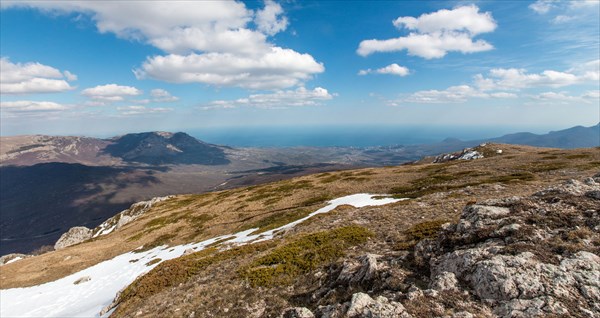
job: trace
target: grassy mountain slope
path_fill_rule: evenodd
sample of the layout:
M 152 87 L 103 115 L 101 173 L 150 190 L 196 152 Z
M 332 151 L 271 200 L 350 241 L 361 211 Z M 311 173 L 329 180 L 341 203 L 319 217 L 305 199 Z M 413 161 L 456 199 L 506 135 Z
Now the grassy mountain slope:
M 3 266 L 0 276 L 2 289 L 29 286 L 51 281 L 139 247 L 147 248 L 159 245 L 193 242 L 250 228 L 270 229 L 300 218 L 322 206 L 328 199 L 361 192 L 393 194 L 413 199 L 381 207 L 347 208 L 341 207 L 332 212 L 312 218 L 271 241 L 224 251 L 210 249 L 166 262 L 136 281 L 122 297 L 116 316 L 189 316 L 193 312 L 197 317 L 218 316 L 277 316 L 283 309 L 292 305 L 309 303 L 306 298 L 321 285 L 324 272 L 342 269 L 344 261 L 369 253 L 395 257 L 403 254 L 419 240 L 436 232 L 442 223 L 456 221 L 464 205 L 470 202 L 514 195 L 528 195 L 558 181 L 592 175 L 600 169 L 600 152 L 598 148 L 570 150 L 544 149 L 520 146 L 490 144 L 480 150 L 490 157 L 469 161 L 453 161 L 441 164 L 424 164 L 324 173 L 268 184 L 197 195 L 181 195 L 158 205 L 141 218 L 108 235 L 70 247 Z M 390 277 L 389 286 L 405 284 Z M 343 299 L 347 294 L 328 295 Z M 500 156 L 494 152 L 498 149 L 504 150 Z M 315 261 L 307 264 L 306 259 Z

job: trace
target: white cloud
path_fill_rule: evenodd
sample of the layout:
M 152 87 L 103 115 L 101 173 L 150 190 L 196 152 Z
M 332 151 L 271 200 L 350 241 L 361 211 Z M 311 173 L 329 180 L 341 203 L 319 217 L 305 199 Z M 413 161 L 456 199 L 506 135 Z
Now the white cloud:
M 35 62 L 25 63 L 13 63 L 6 57 L 0 58 L 0 90 L 1 94 L 23 94 L 46 93 L 53 93 L 62 92 L 74 89 L 68 82 L 76 80 L 76 76 L 68 71 L 62 72 L 55 68 Z
M 475 97 L 487 97 L 489 96 L 467 85 L 461 85 L 459 86 L 453 86 L 443 90 L 428 90 L 415 92 L 403 100 L 403 102 L 416 103 L 461 103 L 467 101 L 468 98 Z
M 596 90 L 586 92 L 578 96 L 569 95 L 568 93 L 564 92 L 546 92 L 531 96 L 535 100 L 541 103 L 546 104 L 564 104 L 583 103 L 587 104 L 592 103 L 597 104 L 600 97 L 600 91 Z
M 490 93 L 489 96 L 493 98 L 515 98 L 519 97 L 517 95 L 513 93 L 503 92 L 497 92 L 495 93 Z
M 175 96 L 173 96 L 167 91 L 163 89 L 155 89 L 151 90 L 150 95 L 154 98 L 149 102 L 174 102 L 179 100 L 179 98 Z
M 196 82 L 219 86 L 235 86 L 253 89 L 266 89 L 285 88 L 297 85 L 310 78 L 312 74 L 324 72 L 323 64 L 318 63 L 308 54 L 301 54 L 293 50 L 276 47 L 272 47 L 269 52 L 258 57 L 250 57 L 231 54 L 214 53 L 200 54 L 156 56 L 146 60 L 140 69 L 136 70 L 136 76 L 141 79 L 148 77 L 174 83 L 191 83 Z
M 563 15 L 559 15 L 555 17 L 554 17 L 552 21 L 552 22 L 557 24 L 566 23 L 572 21 L 576 19 L 577 18 L 573 16 Z
M 409 69 L 405 67 L 399 65 L 395 63 L 394 63 L 384 67 L 374 70 L 371 69 L 361 70 L 358 73 L 358 75 L 377 74 L 388 74 L 392 75 L 401 76 L 401 77 L 409 75 Z
M 270 0 L 265 2 L 264 8 L 255 12 L 246 8 L 244 2 L 232 1 L 65 1 L 7 1 L 2 2 L 4 8 L 15 7 L 29 7 L 53 12 L 64 13 L 78 12 L 90 16 L 101 33 L 113 33 L 122 38 L 143 41 L 165 51 L 168 55 L 149 57 L 142 66 L 133 71 L 140 78 L 149 78 L 178 83 L 194 82 L 220 86 L 234 86 L 248 88 L 280 89 L 297 85 L 324 71 L 323 65 L 315 61 L 312 56 L 276 46 L 268 41 L 269 36 L 286 29 L 288 23 L 281 6 Z M 181 65 L 182 60 L 189 65 Z
M 570 0 L 572 1 L 568 1 L 569 5 L 570 8 L 575 9 L 591 9 L 600 5 L 600 0 Z
M 393 21 L 394 26 L 400 29 L 404 28 L 422 33 L 427 33 L 431 34 L 441 32 L 465 32 L 474 35 L 485 33 L 493 32 L 497 26 L 490 12 L 483 13 L 479 13 L 479 9 L 476 5 L 458 7 L 452 10 L 443 9 L 436 12 L 421 15 L 417 18 L 411 17 L 400 17 Z
M 552 19 L 551 22 L 558 24 L 565 23 L 578 20 L 589 12 L 597 12 L 600 1 L 598 0 L 572 0 L 568 1 L 548 0 L 539 0 L 529 6 L 529 8 L 541 15 L 545 15 L 552 11 L 556 14 Z
M 573 68 L 565 72 L 550 70 L 546 70 L 540 73 L 529 73 L 524 69 L 518 69 L 514 68 L 504 69 L 500 68 L 491 70 L 486 78 L 482 73 L 475 76 L 475 84 L 479 89 L 484 91 L 501 89 L 518 90 L 530 87 L 561 87 L 573 85 L 589 81 L 598 81 L 600 77 L 598 69 L 599 65 L 598 59 L 578 66 L 577 68 Z
M 68 81 L 76 81 L 78 79 L 77 75 L 74 74 L 68 71 L 64 71 L 63 73 L 65 77 Z
M 268 35 L 273 35 L 286 29 L 288 24 L 287 17 L 283 16 L 283 10 L 281 6 L 277 3 L 271 0 L 266 0 L 264 8 L 256 13 L 255 23 L 257 24 L 258 30 Z
M 122 38 L 145 41 L 167 52 L 182 52 L 194 50 L 214 50 L 222 44 L 231 49 L 237 44 L 228 44 L 220 41 L 221 35 L 233 30 L 243 29 L 246 24 L 252 20 L 253 11 L 247 9 L 243 3 L 231 1 L 157 1 L 146 2 L 134 1 L 29 1 L 24 0 L 12 1 L 3 1 L 3 8 L 18 7 L 34 8 L 53 13 L 67 13 L 76 12 L 91 16 L 98 29 L 102 33 L 113 33 Z M 236 43 L 246 45 L 252 45 L 252 43 Z M 189 41 L 193 38 L 203 41 Z M 243 47 L 236 48 L 243 51 Z
M 118 112 L 120 110 L 120 114 L 126 116 L 138 115 L 151 114 L 165 113 L 173 111 L 173 109 L 171 108 L 153 107 L 155 108 L 136 105 L 132 106 L 117 107 Z
M 600 90 L 592 90 L 587 92 L 582 95 L 585 98 L 596 99 L 600 99 Z
M 64 105 L 53 102 L 45 101 L 4 101 L 0 103 L 0 108 L 2 111 L 15 112 L 47 112 L 60 111 L 68 109 L 68 107 Z
M 386 101 L 387 104 L 391 106 L 397 106 L 408 103 L 427 104 L 443 104 L 464 103 L 473 98 L 498 99 L 511 99 L 519 97 L 515 93 L 501 92 L 487 93 L 468 85 L 459 85 L 457 86 L 452 86 L 443 90 L 429 90 L 417 91 L 399 99 Z
M 570 69 L 566 71 L 570 73 L 578 74 L 581 79 L 589 81 L 600 81 L 600 59 L 596 59 L 588 62 L 577 65 Z
M 234 108 L 244 106 L 262 108 L 281 108 L 319 105 L 324 101 L 331 100 L 334 95 L 330 94 L 325 88 L 317 87 L 311 90 L 309 90 L 303 87 L 300 87 L 294 90 L 280 90 L 273 93 L 265 94 L 255 94 L 251 95 L 246 98 L 242 98 L 235 100 L 220 100 L 214 101 L 201 108 L 203 109 L 226 108 Z
M 557 1 L 549 0 L 537 0 L 537 1 L 529 5 L 529 8 L 539 14 L 544 14 L 548 13 L 551 9 L 555 7 L 556 6 L 552 3 Z
M 92 99 L 97 100 L 111 102 L 122 101 L 126 98 L 124 97 L 141 95 L 142 91 L 134 87 L 128 86 L 123 86 L 115 84 L 109 84 L 105 85 L 101 85 L 91 88 L 84 89 L 81 94 Z
M 464 53 L 473 53 L 491 50 L 494 46 L 483 40 L 473 41 L 473 37 L 479 34 L 493 32 L 497 26 L 490 12 L 481 13 L 476 5 L 458 7 L 451 10 L 444 9 L 428 14 L 423 14 L 417 18 L 411 17 L 399 17 L 393 22 L 396 27 L 407 29 L 411 31 L 407 36 L 384 40 L 371 39 L 362 41 L 359 45 L 357 53 L 362 56 L 366 56 L 376 52 L 390 52 L 407 50 L 409 55 L 414 55 L 427 59 L 440 58 L 453 51 Z

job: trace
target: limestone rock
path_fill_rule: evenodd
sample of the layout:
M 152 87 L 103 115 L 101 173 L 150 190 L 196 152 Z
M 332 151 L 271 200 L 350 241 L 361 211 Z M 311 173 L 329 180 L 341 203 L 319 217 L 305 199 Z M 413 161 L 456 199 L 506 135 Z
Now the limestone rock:
M 415 246 L 415 261 L 426 264 L 430 272 L 430 288 L 441 292 L 445 290 L 467 290 L 490 307 L 494 315 L 502 317 L 541 317 L 553 314 L 572 316 L 600 316 L 600 257 L 592 252 L 597 250 L 589 243 L 598 223 L 596 210 L 588 210 L 597 206 L 595 192 L 600 191 L 598 183 L 587 180 L 583 182 L 572 180 L 565 183 L 540 191 L 527 198 L 512 198 L 501 200 L 486 200 L 483 204 L 466 206 L 456 226 L 444 227 L 436 240 L 424 240 Z M 570 246 L 569 252 L 560 253 L 550 247 L 553 242 L 561 242 Z M 560 233 L 579 233 L 568 237 Z M 407 299 L 415 299 L 411 295 L 410 289 Z
M 176 196 L 170 195 L 171 196 L 156 197 L 146 201 L 141 201 L 133 204 L 127 209 L 110 218 L 95 228 L 93 230 L 93 237 L 95 237 L 108 234 L 115 230 L 117 230 L 140 217 L 147 212 L 158 203 L 174 198 Z
M 436 276 L 430 285 L 430 289 L 431 288 L 438 291 L 451 290 L 458 290 L 458 281 L 454 273 L 448 272 L 443 272 Z
M 31 255 L 22 254 L 18 253 L 12 253 L 10 254 L 5 255 L 1 257 L 0 258 L 0 266 L 18 261 L 25 258 L 31 257 Z
M 377 297 L 374 299 L 367 294 L 363 293 L 355 293 L 352 297 L 346 316 L 351 318 L 354 317 L 387 318 L 398 317 L 411 317 L 406 312 L 404 306 L 400 303 L 394 301 L 390 301 L 386 298 L 382 296 Z
M 313 313 L 307 308 L 303 307 L 295 307 L 293 308 L 289 308 L 285 310 L 281 317 L 284 318 L 313 318 L 315 317 Z
M 57 250 L 80 243 L 89 239 L 92 238 L 92 230 L 86 227 L 80 226 L 71 228 L 68 232 L 61 235 L 61 236 L 54 246 L 54 249 Z

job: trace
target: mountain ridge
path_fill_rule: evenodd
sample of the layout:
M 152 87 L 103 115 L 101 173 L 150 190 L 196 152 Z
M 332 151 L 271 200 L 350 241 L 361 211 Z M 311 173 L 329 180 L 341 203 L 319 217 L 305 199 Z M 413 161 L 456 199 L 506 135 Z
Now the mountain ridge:
M 258 184 L 311 173 L 371 166 L 388 166 L 412 162 L 420 158 L 454 151 L 475 146 L 483 141 L 464 142 L 456 139 L 447 139 L 439 144 L 412 146 L 356 148 L 296 148 L 276 149 L 234 148 L 206 143 L 184 133 L 147 132 L 138 134 L 128 134 L 103 140 L 83 137 L 67 137 L 33 136 L 29 143 L 23 143 L 23 137 L 3 137 L 0 149 L 0 172 L 3 176 L 0 200 L 3 207 L 1 238 L 0 255 L 15 252 L 29 252 L 44 245 L 53 245 L 61 233 L 74 226 L 81 225 L 94 227 L 104 219 L 138 201 L 176 193 L 196 193 Z M 592 127 L 575 127 L 569 131 L 588 134 L 598 129 L 599 125 Z M 60 202 L 54 199 L 60 189 L 74 189 L 62 192 Z M 54 167 L 63 173 L 50 174 L 48 167 Z M 37 194 L 33 199 L 22 194 L 32 192 Z M 111 145 L 117 145 L 111 151 L 103 151 Z M 36 186 L 40 184 L 49 184 L 45 189 Z M 25 232 L 20 229 L 25 223 L 28 227 Z M 25 244 L 27 237 L 37 238 Z M 29 180 L 24 185 L 20 180 Z M 551 136 L 561 135 L 555 132 Z M 178 150 L 184 150 L 183 156 Z M 60 220 L 47 222 L 42 220 Z
M 580 245 L 579 235 L 553 236 L 557 241 L 549 241 L 543 246 L 565 246 L 563 253 L 533 250 L 538 244 L 530 244 L 517 234 L 534 231 L 527 218 L 535 215 L 536 204 L 555 214 L 574 204 L 581 207 L 569 210 L 569 224 L 554 218 L 539 219 L 553 230 L 570 232 L 586 229 L 595 216 L 589 212 L 597 182 L 586 177 L 596 174 L 600 168 L 600 154 L 594 149 L 561 150 L 496 144 L 488 144 L 479 149 L 483 153 L 503 151 L 496 156 L 479 159 L 322 173 L 274 183 L 196 195 L 181 195 L 158 204 L 134 221 L 115 231 L 92 240 L 49 253 L 20 260 L 3 266 L 1 278 L 3 288 L 31 286 L 56 279 L 137 249 L 141 266 L 150 261 L 142 257 L 154 249 L 167 252 L 179 245 L 216 238 L 207 251 L 182 251 L 185 256 L 162 263 L 147 275 L 137 279 L 118 300 L 114 317 L 136 315 L 149 317 L 158 312 L 168 315 L 219 317 L 236 316 L 277 316 L 295 307 L 305 307 L 317 317 L 326 317 L 324 312 L 337 312 L 340 317 L 351 316 L 352 307 L 360 312 L 386 309 L 389 318 L 399 311 L 414 317 L 465 312 L 489 318 L 507 308 L 519 309 L 514 303 L 499 299 L 500 305 L 478 302 L 479 292 L 461 272 L 441 273 L 453 267 L 432 267 L 433 276 L 429 277 L 416 270 L 420 259 L 439 259 L 450 261 L 453 250 L 447 251 L 441 248 L 485 248 L 485 242 L 476 241 L 481 235 L 497 245 L 498 238 L 507 238 L 507 248 L 521 248 L 519 242 L 528 244 L 525 250 L 488 256 L 524 262 L 527 275 L 523 279 L 533 283 L 536 278 L 535 266 L 554 266 L 551 259 L 537 259 L 526 255 L 556 255 L 567 262 L 579 262 L 593 251 L 594 245 Z M 230 233 L 273 229 L 298 219 L 327 204 L 328 200 L 349 194 L 366 192 L 391 194 L 412 199 L 376 207 L 341 206 L 328 213 L 321 214 L 276 235 L 272 240 L 243 248 L 232 245 Z M 293 258 L 289 261 L 296 267 L 287 268 L 274 255 L 295 255 L 289 251 L 315 252 L 316 247 L 320 253 L 341 252 L 305 268 Z M 581 301 L 586 295 L 566 299 L 551 298 L 571 314 L 579 312 L 568 301 Z M 314 237 L 337 248 L 309 244 L 303 238 Z M 576 232 L 584 239 L 597 240 L 597 234 L 590 232 Z M 440 233 L 439 249 L 434 241 L 420 242 Z M 518 210 L 508 215 L 497 212 L 513 206 Z M 544 314 L 545 310 L 530 299 L 529 305 Z M 501 282 L 490 276 L 489 286 L 500 286 Z M 473 206 L 472 200 L 488 208 L 462 208 Z M 566 179 L 584 180 L 554 186 Z M 283 276 L 268 274 L 271 267 Z M 79 283 L 82 289 L 90 282 L 84 279 Z M 582 275 L 596 275 L 594 268 Z M 510 266 L 500 264 L 498 268 L 512 270 Z M 478 264 L 465 265 L 466 272 Z M 475 217 L 491 221 L 477 223 Z M 598 310 L 583 304 L 585 310 Z M 430 255 L 426 246 L 434 246 Z M 558 265 L 549 269 L 558 273 Z M 556 297 L 541 293 L 538 297 Z M 488 297 L 505 297 L 498 293 Z M 91 276 L 92 282 L 100 277 Z M 512 199 L 517 195 L 525 199 Z

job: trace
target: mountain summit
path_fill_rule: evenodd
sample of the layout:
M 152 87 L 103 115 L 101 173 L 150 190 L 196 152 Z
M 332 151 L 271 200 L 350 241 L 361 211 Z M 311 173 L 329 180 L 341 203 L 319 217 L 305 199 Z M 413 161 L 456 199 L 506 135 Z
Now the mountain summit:
M 151 164 L 190 164 L 219 165 L 229 163 L 222 148 L 211 144 L 205 143 L 194 138 L 183 132 L 174 133 L 162 132 L 145 132 L 141 133 L 128 134 L 112 139 L 113 143 L 109 145 L 104 149 L 104 153 L 120 158 L 127 162 L 133 162 Z

